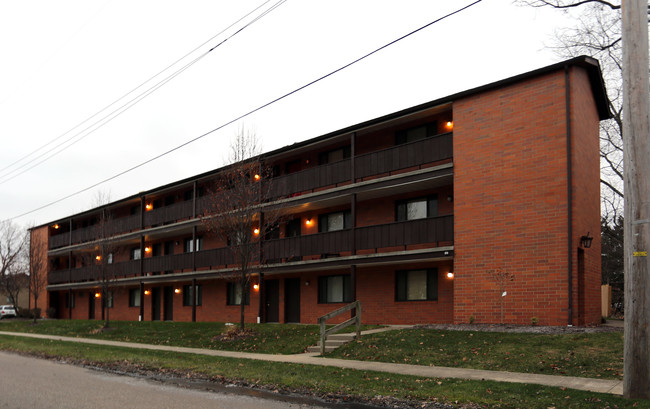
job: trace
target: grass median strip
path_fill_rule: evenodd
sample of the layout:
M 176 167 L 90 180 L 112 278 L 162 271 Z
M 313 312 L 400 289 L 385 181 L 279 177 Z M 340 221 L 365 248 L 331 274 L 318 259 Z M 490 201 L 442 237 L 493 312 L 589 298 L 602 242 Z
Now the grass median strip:
M 239 359 L 212 357 L 198 355 L 83 344 L 0 335 L 0 349 L 65 360 L 139 373 L 153 372 L 186 378 L 208 378 L 218 382 L 242 382 L 249 386 L 292 391 L 320 396 L 330 394 L 367 401 L 381 400 L 381 396 L 390 396 L 398 399 L 422 402 L 442 402 L 454 405 L 472 403 L 490 407 L 513 408 L 526 408 L 573 407 L 580 408 L 627 407 L 650 408 L 650 402 L 626 400 L 616 396 L 534 385 L 512 384 L 487 381 L 471 381 L 456 379 L 423 378 L 374 372 L 296 364 L 276 363 Z
M 541 334 L 455 331 L 415 328 L 396 331 L 391 331 L 365 336 L 334 351 L 327 357 L 421 365 L 427 365 L 559 375 L 608 379 L 622 379 L 623 367 L 623 332 L 546 335 Z

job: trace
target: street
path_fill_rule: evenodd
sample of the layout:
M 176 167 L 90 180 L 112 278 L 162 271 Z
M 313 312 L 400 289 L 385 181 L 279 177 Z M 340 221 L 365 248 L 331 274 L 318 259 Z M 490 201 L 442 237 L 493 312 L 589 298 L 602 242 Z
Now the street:
M 210 392 L 187 389 L 138 378 L 108 374 L 83 368 L 4 352 L 0 352 L 0 408 L 24 409 L 69 408 L 118 409 L 131 408 L 204 408 L 253 409 L 262 406 L 266 409 L 286 408 L 317 409 L 322 407 L 305 404 L 287 402 L 231 393 Z

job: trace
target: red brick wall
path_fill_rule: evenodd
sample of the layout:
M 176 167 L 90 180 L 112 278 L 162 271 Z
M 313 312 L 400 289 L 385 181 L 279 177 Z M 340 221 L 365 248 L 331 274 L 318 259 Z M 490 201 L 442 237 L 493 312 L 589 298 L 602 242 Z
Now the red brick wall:
M 540 325 L 566 325 L 568 321 L 568 222 L 565 89 L 564 72 L 560 71 L 518 84 L 466 98 L 454 103 L 454 159 L 455 267 L 454 322 L 467 322 L 472 315 L 477 322 L 500 323 L 501 299 L 497 286 L 490 278 L 489 270 L 501 269 L 513 274 L 515 279 L 508 284 L 504 304 L 504 323 L 530 324 L 532 317 L 538 317 Z M 590 91 L 582 70 L 572 69 L 572 80 L 576 80 L 572 92 L 574 139 L 572 146 L 583 145 L 573 155 L 574 183 L 574 239 L 588 230 L 598 233 L 598 184 L 598 121 Z M 601 278 L 595 280 L 598 260 L 590 255 L 587 262 L 587 310 L 591 316 L 600 301 L 592 296 Z M 585 215 L 575 208 L 585 202 L 589 209 Z M 575 287 L 577 283 L 576 249 L 573 266 Z M 575 172 L 581 166 L 589 170 Z M 577 299 L 574 291 L 574 308 Z
M 582 68 L 574 67 L 570 70 L 571 108 L 572 119 L 571 124 L 572 139 L 573 211 L 574 220 L 573 225 L 574 250 L 573 257 L 573 296 L 574 300 L 573 317 L 573 324 L 583 325 L 600 323 L 601 318 L 600 301 L 601 268 L 600 219 L 600 180 L 599 153 L 599 120 L 587 74 Z M 588 234 L 594 238 L 591 248 L 584 250 L 585 261 L 584 280 L 580 280 L 578 269 L 577 251 L 580 236 Z
M 530 324 L 532 317 L 537 317 L 541 325 L 561 325 L 567 323 L 567 195 L 564 76 L 559 72 L 500 89 L 469 97 L 454 103 L 454 161 L 455 267 L 454 322 L 467 322 L 472 314 L 478 323 L 500 323 L 501 298 L 497 286 L 490 279 L 488 271 L 502 268 L 516 277 L 508 286 L 504 304 L 504 323 Z

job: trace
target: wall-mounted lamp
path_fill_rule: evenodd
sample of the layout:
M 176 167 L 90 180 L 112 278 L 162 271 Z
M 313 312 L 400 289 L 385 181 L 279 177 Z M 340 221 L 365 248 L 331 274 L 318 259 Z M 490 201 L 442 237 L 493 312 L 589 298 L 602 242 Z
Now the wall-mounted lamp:
M 179 288 L 175 288 L 174 291 L 175 294 L 179 294 L 181 293 L 181 289 Z
M 453 196 L 452 195 L 448 195 L 447 197 L 447 201 L 450 202 L 454 201 L 453 200 Z
M 587 235 L 581 236 L 580 239 L 580 245 L 584 248 L 590 248 L 593 240 L 593 237 L 590 236 L 590 232 L 588 232 Z
M 448 121 L 445 123 L 445 127 L 450 130 L 453 129 L 453 123 L 452 121 Z
M 254 177 L 254 179 L 255 181 L 259 181 L 261 177 L 260 176 L 259 174 L 255 174 Z
M 310 281 L 308 280 L 306 281 L 305 282 L 305 286 L 309 286 L 310 285 Z
M 258 284 L 254 284 L 253 287 L 253 288 L 255 291 L 259 290 L 259 286 Z
M 144 290 L 144 294 L 146 295 L 150 295 L 151 291 L 147 289 L 148 290 Z
M 95 294 L 95 298 L 99 298 L 101 297 L 101 293 L 97 292 Z
M 145 253 L 149 253 L 151 252 L 151 248 L 150 246 L 146 246 L 144 249 Z
M 312 220 L 311 218 L 307 218 L 305 223 L 308 227 L 309 226 L 312 224 Z
M 59 229 L 61 227 L 57 224 L 54 224 L 52 227 L 55 229 Z
M 145 204 L 145 210 L 148 211 L 152 210 L 153 209 L 153 205 L 152 203 L 149 203 Z
M 255 235 L 258 235 L 259 233 L 259 229 L 257 228 L 255 228 L 253 232 L 254 232 Z
M 101 255 L 96 255 L 95 259 L 98 261 L 101 261 L 102 258 Z
M 447 278 L 449 279 L 453 279 L 454 277 L 454 273 L 450 271 L 450 272 L 447 273 Z

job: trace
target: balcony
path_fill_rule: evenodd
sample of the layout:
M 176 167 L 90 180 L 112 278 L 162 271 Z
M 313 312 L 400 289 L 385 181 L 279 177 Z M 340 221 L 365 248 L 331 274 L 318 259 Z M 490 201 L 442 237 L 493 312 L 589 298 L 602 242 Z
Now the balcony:
M 357 250 L 364 250 L 379 253 L 389 248 L 406 250 L 411 245 L 426 245 L 437 247 L 444 243 L 453 242 L 453 215 L 409 221 L 391 223 L 345 230 L 263 241 L 263 248 L 265 259 L 270 260 L 298 261 L 304 258 L 320 258 L 338 256 L 344 252 L 351 252 L 353 239 Z M 140 262 L 144 274 L 156 272 L 203 269 L 215 269 L 233 266 L 235 261 L 229 248 L 219 248 L 189 253 L 147 258 L 108 265 L 107 275 L 111 277 L 126 276 L 134 276 L 140 274 Z M 101 271 L 96 265 L 74 269 L 52 272 L 48 276 L 48 284 L 59 284 L 69 282 L 94 281 L 100 279 Z
M 453 157 L 452 133 L 446 133 L 422 140 L 356 156 L 354 160 L 354 176 L 356 181 L 373 176 L 387 175 L 396 172 L 451 158 Z M 271 179 L 271 185 L 269 195 L 271 200 L 295 196 L 344 183 L 352 182 L 352 159 L 345 159 L 334 163 L 318 166 Z M 146 228 L 172 223 L 204 214 L 210 207 L 210 197 L 197 198 L 195 210 L 193 200 L 184 201 L 145 212 L 143 218 L 138 214 L 110 220 L 106 223 L 106 234 L 110 235 L 126 233 Z M 94 240 L 100 236 L 97 225 L 68 232 L 52 235 L 49 240 L 49 250 Z

